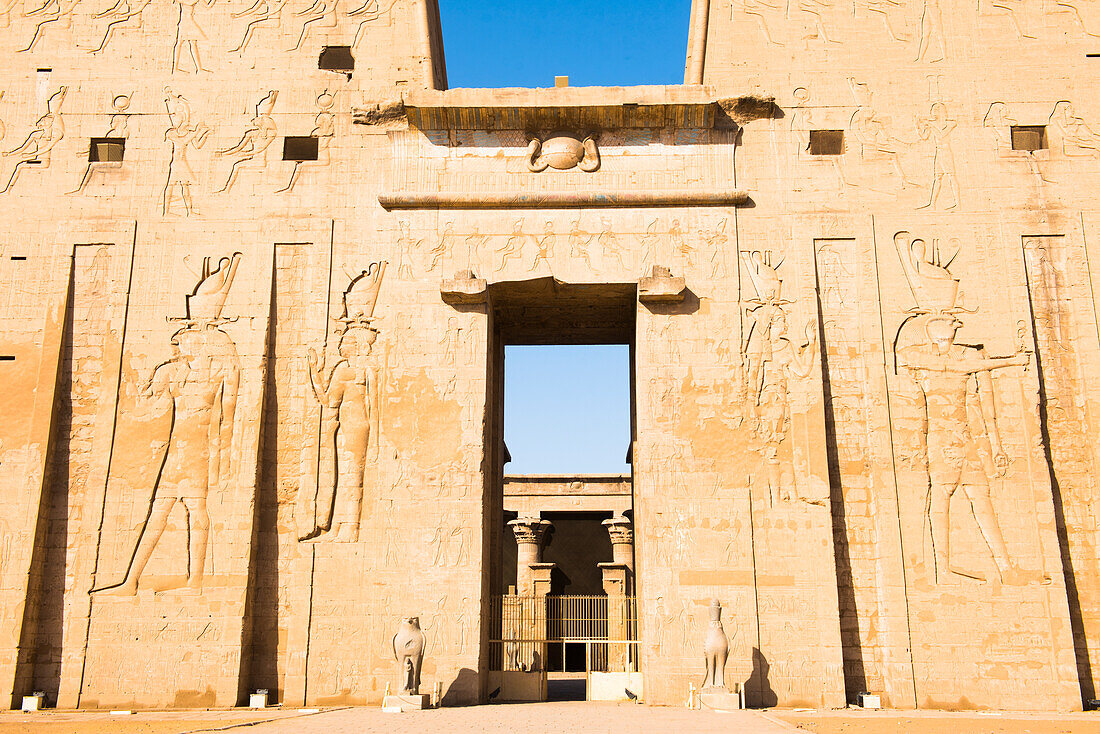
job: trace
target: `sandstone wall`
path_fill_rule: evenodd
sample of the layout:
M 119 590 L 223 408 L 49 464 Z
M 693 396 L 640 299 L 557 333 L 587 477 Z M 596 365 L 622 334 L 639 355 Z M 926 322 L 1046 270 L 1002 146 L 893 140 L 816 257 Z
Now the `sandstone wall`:
M 287 6 L 260 3 L 26 4 L 0 33 L 0 210 L 7 225 L 0 249 L 0 364 L 5 384 L 0 425 L 0 602 L 8 620 L 0 697 L 44 690 L 59 706 L 232 706 L 258 686 L 288 703 L 376 703 L 394 677 L 391 638 L 400 618 L 418 615 L 429 640 L 423 687 L 456 704 L 482 698 L 488 667 L 487 595 L 497 593 L 501 511 L 500 376 L 508 328 L 591 342 L 625 326 L 634 353 L 633 505 L 641 661 L 648 701 L 678 703 L 698 676 L 709 599 L 721 598 L 731 649 L 726 682 L 745 684 L 751 704 L 836 706 L 868 689 L 893 707 L 1072 708 L 1094 695 L 1098 599 L 1092 505 L 1098 335 L 1094 290 L 1097 155 L 1087 7 L 1003 9 L 934 3 L 854 6 L 698 3 L 690 64 L 706 86 L 437 92 L 446 84 L 434 3 Z M 532 171 L 528 140 L 561 130 L 594 140 L 600 165 Z M 685 280 L 683 300 L 630 299 L 626 316 L 606 305 L 657 266 Z M 1011 125 L 1046 125 L 1048 147 L 1031 154 L 1011 150 Z M 126 139 L 123 162 L 88 162 L 91 138 Z M 351 74 L 317 68 L 323 45 L 351 45 Z M 812 130 L 844 130 L 842 155 L 809 153 Z M 314 137 L 316 161 L 283 160 L 286 137 Z M 538 306 L 555 302 L 558 281 L 590 290 L 569 291 L 551 319 Z

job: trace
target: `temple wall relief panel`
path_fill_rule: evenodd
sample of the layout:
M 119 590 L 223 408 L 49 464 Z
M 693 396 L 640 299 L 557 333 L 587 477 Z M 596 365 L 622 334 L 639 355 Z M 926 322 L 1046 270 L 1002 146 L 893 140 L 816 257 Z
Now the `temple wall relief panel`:
M 1021 242 L 1030 300 L 1029 328 L 1035 341 L 1040 382 L 1042 435 L 1056 501 L 1056 517 L 1063 540 L 1061 555 L 1067 583 L 1079 671 L 1085 698 L 1093 697 L 1098 667 L 1100 590 L 1097 586 L 1097 521 L 1095 511 L 1097 459 L 1093 423 L 1098 407 L 1095 381 L 1087 368 L 1099 358 L 1095 309 L 1092 305 L 1092 278 L 1080 228 L 1072 221 L 1063 234 L 1023 235 Z
M 4 490 L 4 525 L 0 531 L 0 604 L 10 624 L 6 626 L 0 644 L 4 652 L 0 669 L 0 699 L 7 701 L 22 693 L 29 679 L 28 664 L 33 661 L 35 634 L 35 608 L 42 589 L 32 582 L 46 549 L 46 523 L 41 518 L 41 507 L 47 494 L 47 468 L 53 428 L 54 403 L 64 343 L 72 250 L 71 246 L 39 244 L 28 238 L 23 246 L 6 241 L 0 248 L 0 302 L 0 329 L 4 336 L 3 360 L 0 364 L 0 371 L 7 386 L 0 404 L 0 485 Z
M 265 381 L 271 257 L 270 246 L 240 243 L 236 249 L 192 242 L 187 255 L 174 246 L 185 232 L 154 232 L 150 243 L 136 252 L 133 277 L 136 284 L 128 311 L 115 430 L 96 551 L 80 704 L 85 705 L 232 705 L 240 693 L 246 596 L 252 550 L 257 463 Z M 179 644 L 194 645 L 195 653 L 181 662 L 177 652 Z M 138 694 L 131 682 L 136 679 L 148 681 Z M 136 640 L 146 654 L 131 654 Z M 176 689 L 177 680 L 189 681 L 186 690 Z
M 828 467 L 822 441 L 824 426 L 812 252 L 800 252 L 786 232 L 746 231 L 741 217 L 724 259 L 725 278 L 688 280 L 699 302 L 682 314 L 667 305 L 639 306 L 637 327 L 639 446 L 635 459 L 635 503 L 639 536 L 643 641 L 675 636 L 686 620 L 701 619 L 711 596 L 722 598 L 734 630 L 730 670 L 753 704 L 842 702 L 843 691 L 829 499 Z M 693 658 L 689 649 L 680 657 L 647 655 L 645 670 L 658 682 L 655 697 L 670 699 L 675 686 L 688 684 Z M 699 226 L 712 232 L 717 222 Z M 686 605 L 679 615 L 674 604 Z
M 885 705 L 902 708 L 913 706 L 912 676 L 897 509 L 889 441 L 889 422 L 873 236 L 868 220 L 859 219 L 835 227 L 821 226 L 822 231 L 842 229 L 855 236 L 815 238 L 817 301 L 822 331 L 821 352 L 825 381 L 826 449 L 829 455 L 832 509 L 841 631 L 844 647 L 845 684 L 850 702 L 862 691 L 880 691 Z
M 1052 694 L 1067 708 L 1077 701 L 1076 673 L 1049 479 L 1043 452 L 1033 340 L 1029 331 L 1024 263 L 1015 248 L 1003 246 L 1009 225 L 953 225 L 931 218 L 876 218 L 875 236 L 886 341 L 892 443 L 900 514 L 917 704 L 921 706 L 970 705 L 1040 709 Z M 989 620 L 983 631 L 975 634 L 973 619 Z M 953 651 L 948 664 L 942 650 Z

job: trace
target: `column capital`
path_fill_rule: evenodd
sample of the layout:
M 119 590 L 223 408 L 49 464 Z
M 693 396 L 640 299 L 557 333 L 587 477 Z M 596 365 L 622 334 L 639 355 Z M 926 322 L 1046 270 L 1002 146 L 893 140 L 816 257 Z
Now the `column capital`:
M 602 524 L 607 530 L 613 545 L 626 544 L 633 544 L 633 529 L 631 521 L 627 518 L 623 516 L 618 516 L 603 521 Z
M 515 536 L 517 543 L 522 544 L 533 544 L 540 545 L 547 530 L 551 529 L 552 525 L 550 521 L 539 518 L 528 518 L 524 517 L 509 521 L 507 524 L 511 527 Z

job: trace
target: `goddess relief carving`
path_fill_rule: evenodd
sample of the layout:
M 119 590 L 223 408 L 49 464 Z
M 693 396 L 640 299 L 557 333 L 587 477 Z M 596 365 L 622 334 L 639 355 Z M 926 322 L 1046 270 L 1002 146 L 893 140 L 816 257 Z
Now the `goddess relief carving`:
M 155 477 L 151 508 L 122 581 L 91 590 L 93 594 L 132 596 L 137 592 L 139 580 L 166 527 L 172 509 L 178 501 L 186 508 L 188 539 L 187 587 L 200 592 L 203 581 L 210 523 L 206 501 L 210 486 L 228 481 L 236 404 L 240 378 L 240 363 L 233 340 L 219 327 L 231 320 L 222 317 L 222 311 L 242 255 L 238 252 L 222 258 L 214 269 L 209 258 L 205 258 L 200 282 L 186 300 L 186 317 L 173 319 L 184 325 L 171 336 L 172 356 L 156 367 L 140 391 L 146 399 L 164 401 L 172 417 L 166 456 Z
M 748 301 L 746 310 L 751 320 L 742 347 L 742 360 L 744 400 L 751 408 L 752 434 L 756 441 L 762 465 L 762 472 L 771 504 L 799 499 L 815 504 L 817 500 L 795 497 L 793 477 L 784 477 L 779 454 L 780 448 L 790 431 L 790 383 L 792 379 L 806 379 L 813 370 L 816 348 L 816 330 L 812 322 L 807 323 L 804 332 L 806 340 L 801 346 L 795 346 L 788 337 L 787 315 L 783 307 L 793 302 L 781 297 L 782 282 L 776 270 L 781 263 L 772 264 L 771 253 L 755 251 L 743 254 L 750 279 L 757 293 L 757 298 Z
M 310 348 L 307 354 L 309 374 L 314 393 L 322 408 L 323 446 L 329 457 L 328 471 L 319 476 L 316 493 L 310 498 L 305 527 L 299 527 L 301 541 L 311 540 L 335 529 L 334 539 L 337 543 L 358 541 L 365 477 L 368 465 L 377 457 L 379 410 L 379 372 L 369 359 L 379 333 L 373 315 L 387 262 L 376 262 L 352 280 L 344 295 L 344 313 L 338 320 L 338 359 L 327 371 L 324 354 Z

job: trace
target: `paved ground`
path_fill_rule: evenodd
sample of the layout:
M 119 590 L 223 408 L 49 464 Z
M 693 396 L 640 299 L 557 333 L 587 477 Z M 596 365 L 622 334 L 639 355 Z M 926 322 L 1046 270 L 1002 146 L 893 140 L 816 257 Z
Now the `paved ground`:
M 552 732 L 556 734 L 688 734 L 722 732 L 745 734 L 781 734 L 795 732 L 822 734 L 896 734 L 901 731 L 934 734 L 1100 734 L 1100 712 L 1057 715 L 991 714 L 931 712 L 893 712 L 777 710 L 736 712 L 728 714 L 672 708 L 619 704 L 571 702 L 439 709 L 412 714 L 387 714 L 376 708 L 326 709 L 316 713 L 302 713 L 295 710 L 139 712 L 125 717 L 106 713 L 50 711 L 36 714 L 0 713 L 0 734 L 91 734 L 99 731 L 114 734 L 196 734 L 200 732 L 230 732 L 234 734 L 398 734 L 428 732 L 447 734 L 454 732 Z

